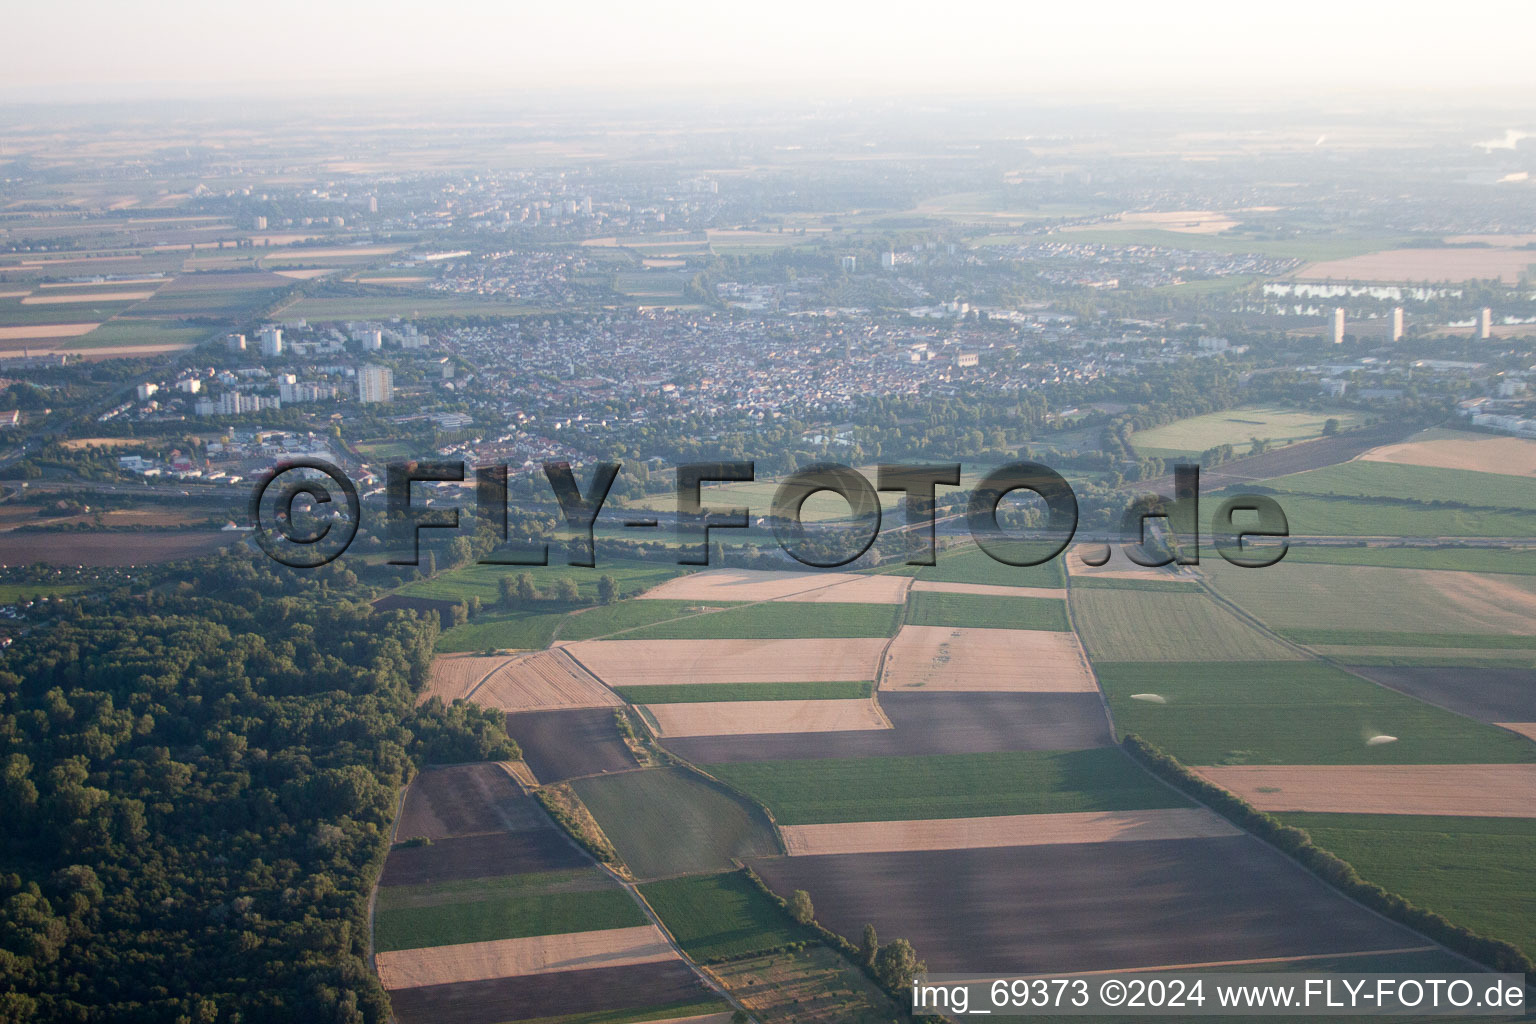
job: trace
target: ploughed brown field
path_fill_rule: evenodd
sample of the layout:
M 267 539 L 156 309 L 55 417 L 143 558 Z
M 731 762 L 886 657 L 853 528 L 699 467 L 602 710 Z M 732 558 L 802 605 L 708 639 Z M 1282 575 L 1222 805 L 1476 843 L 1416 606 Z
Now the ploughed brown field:
M 507 715 L 507 732 L 522 748 L 524 761 L 542 785 L 582 776 L 632 769 L 638 765 L 619 733 L 614 710 L 610 708 L 596 708 L 518 713 Z
M 880 684 L 881 691 L 903 690 L 982 692 L 1097 692 L 1097 686 L 1076 635 L 1072 632 L 903 625 L 888 651 Z
M 1209 780 L 1241 796 L 1260 810 L 1496 817 L 1536 817 L 1536 764 L 1464 765 L 1318 765 L 1201 767 L 1194 769 Z
M 634 927 L 565 933 L 376 953 L 376 964 L 380 979 L 387 990 L 467 982 L 589 968 L 626 966 L 674 959 L 678 956 L 656 926 L 649 924 Z
M 1352 671 L 1391 689 L 1485 722 L 1536 722 L 1536 670 L 1516 669 L 1451 667 L 1372 667 L 1354 667 Z
M 856 942 L 867 922 L 882 935 L 909 939 L 933 972 L 1075 972 L 1424 947 L 1424 939 L 1357 906 L 1254 837 L 1218 838 L 776 858 L 754 861 L 752 867 L 783 897 L 800 888 L 810 893 L 821 923 Z
M 892 729 L 839 732 L 717 737 L 683 737 L 663 740 L 668 749 L 695 763 L 721 763 L 837 757 L 880 756 L 912 756 L 957 753 L 1084 749 L 1112 744 L 1109 725 L 1098 693 L 972 693 L 905 691 L 881 691 L 878 702 Z
M 600 967 L 465 983 L 426 986 L 396 990 L 390 994 L 391 1007 L 400 1024 L 499 1024 L 577 1014 L 696 1003 L 710 999 L 713 994 L 681 960 L 619 967 Z
M 583 666 L 609 686 L 671 685 L 743 682 L 808 682 L 873 679 L 887 638 L 797 639 L 614 640 L 577 642 L 562 646 Z
M 522 831 L 548 827 L 548 819 L 532 797 L 527 795 L 500 764 L 480 763 L 426 769 L 413 780 L 408 788 L 394 833 L 399 841 L 421 836 L 433 840 L 503 831 Z
M 25 565 L 39 562 L 56 565 L 108 566 L 113 567 L 163 563 L 205 554 L 244 538 L 246 534 L 237 531 L 169 531 L 114 533 L 85 531 L 53 532 L 0 532 L 0 565 Z

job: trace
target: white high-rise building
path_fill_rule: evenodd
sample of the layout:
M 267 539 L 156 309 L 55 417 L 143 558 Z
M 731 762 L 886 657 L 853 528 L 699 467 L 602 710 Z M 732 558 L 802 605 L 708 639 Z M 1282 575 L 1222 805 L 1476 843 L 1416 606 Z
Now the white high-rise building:
M 360 333 L 360 340 L 362 351 L 378 351 L 382 349 L 382 330 L 365 330 Z
M 1391 315 L 1390 332 L 1390 341 L 1395 342 L 1400 341 L 1404 335 L 1404 311 L 1402 307 L 1395 307 L 1392 311 Z
M 393 398 L 393 373 L 388 367 L 371 365 L 366 365 L 360 368 L 358 375 L 358 396 L 360 403 L 366 404 L 391 402 Z
M 283 351 L 283 338 L 281 329 L 273 327 L 262 330 L 260 337 L 260 351 L 263 356 L 280 356 Z
M 1484 307 L 1481 312 L 1479 320 L 1479 338 L 1483 340 L 1490 340 L 1492 337 L 1492 312 L 1490 307 Z
M 1333 313 L 1332 322 L 1332 340 L 1334 344 L 1342 344 L 1344 338 L 1346 321 L 1345 316 L 1345 310 L 1341 307 L 1336 307 Z
M 226 336 L 226 345 L 228 350 L 232 352 L 244 352 L 246 349 L 246 335 L 238 333 L 232 333 Z

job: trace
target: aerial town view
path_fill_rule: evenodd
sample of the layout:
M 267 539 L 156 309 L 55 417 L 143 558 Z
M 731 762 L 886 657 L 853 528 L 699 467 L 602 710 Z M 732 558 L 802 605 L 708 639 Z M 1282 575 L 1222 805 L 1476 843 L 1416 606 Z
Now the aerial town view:
M 1371 8 L 1301 1 L 1288 19 L 1187 0 L 1155 14 L 1126 3 L 1079 11 L 808 5 L 733 10 L 691 2 L 559 8 L 277 2 L 260 10 L 69 0 L 12 12 L 14 61 L 0 68 L 0 1024 L 934 1024 L 971 1017 L 1521 1019 L 1536 988 L 1536 403 L 1536 8 L 1493 0 Z

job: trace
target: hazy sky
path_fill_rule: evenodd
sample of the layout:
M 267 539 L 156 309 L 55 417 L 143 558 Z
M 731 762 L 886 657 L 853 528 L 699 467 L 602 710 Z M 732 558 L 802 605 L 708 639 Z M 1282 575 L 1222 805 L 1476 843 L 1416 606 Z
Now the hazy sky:
M 1055 99 L 1173 92 L 1214 97 L 1261 93 L 1287 97 L 1415 92 L 1435 95 L 1502 94 L 1512 103 L 1528 102 L 1536 81 L 1534 0 L 1294 0 L 1259 5 L 1242 0 L 942 2 L 841 3 L 831 0 L 773 2 L 636 0 L 621 3 L 466 0 L 443 5 L 410 0 L 268 0 L 252 4 L 215 0 L 50 0 L 9 5 L 6 58 L 0 65 L 0 100 L 66 100 L 359 91 L 424 92 L 558 90 L 645 92 L 695 88 L 762 95 L 896 95 L 1009 91 Z

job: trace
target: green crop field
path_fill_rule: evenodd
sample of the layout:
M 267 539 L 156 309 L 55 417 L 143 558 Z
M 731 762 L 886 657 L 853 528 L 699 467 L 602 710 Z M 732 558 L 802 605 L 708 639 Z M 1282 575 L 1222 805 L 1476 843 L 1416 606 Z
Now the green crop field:
M 1536 955 L 1536 888 L 1529 883 L 1536 868 L 1536 819 L 1287 813 L 1278 816 L 1287 824 L 1308 830 L 1315 842 L 1352 864 L 1363 878 L 1399 894 L 1415 904 L 1490 937 L 1516 944 L 1529 956 Z
M 708 766 L 709 771 L 767 804 L 780 824 L 897 820 L 1174 807 L 1185 805 L 1185 800 L 1144 772 L 1116 747 L 1090 750 L 945 755 L 926 757 L 882 757 L 741 763 Z
M 612 842 L 620 856 L 638 878 L 650 878 L 729 869 L 733 860 L 782 852 L 769 822 L 758 807 L 688 769 L 676 767 L 618 773 L 575 780 L 571 785 Z
M 925 581 L 1046 588 L 1060 588 L 1066 586 L 1061 557 L 1037 566 L 1018 567 L 1005 564 L 994 559 L 977 547 L 970 545 L 961 548 L 938 551 L 934 566 L 907 567 L 913 571 L 904 573 Z
M 436 649 L 445 653 L 469 652 L 490 649 L 540 649 L 550 645 L 556 629 L 564 621 L 571 606 L 548 602 L 551 611 L 526 610 L 484 612 L 473 620 L 445 631 L 439 638 Z
M 1309 546 L 1304 543 L 1292 543 L 1286 561 L 1400 568 L 1528 575 L 1536 575 L 1536 549 L 1457 547 L 1409 547 Z
M 1282 631 L 1282 635 L 1297 642 L 1312 645 L 1375 646 L 1488 649 L 1536 650 L 1536 636 L 1383 631 L 1377 630 L 1335 629 L 1291 629 Z
M 538 884 L 545 876 L 512 876 L 517 885 L 498 885 L 499 880 L 477 880 L 478 888 L 453 902 L 420 902 L 419 891 L 430 887 L 408 887 L 418 891 L 418 899 L 412 903 L 408 894 L 395 895 L 390 887 L 381 888 L 374 920 L 375 948 L 383 951 L 643 925 L 647 919 L 628 893 L 599 874 L 594 876 L 604 887 L 573 887 L 565 872 L 560 872 L 545 885 Z
M 1512 733 L 1443 710 L 1323 664 L 1306 661 L 1277 663 L 1128 663 L 1095 665 L 1120 733 L 1136 733 L 1187 764 L 1341 764 L 1536 763 L 1536 745 Z M 1396 737 L 1396 741 L 1372 746 L 1368 739 L 1382 735 Z
M 621 595 L 628 596 L 639 593 L 687 571 L 684 567 L 668 563 L 603 558 L 600 554 L 595 568 L 553 564 L 546 566 L 486 565 L 473 564 L 441 573 L 430 579 L 413 582 L 395 592 L 402 596 L 454 601 L 463 601 L 474 595 L 490 607 L 499 602 L 499 579 L 504 576 L 515 577 L 527 572 L 540 593 L 547 596 L 558 580 L 567 578 L 576 583 L 582 600 L 596 600 L 599 580 L 603 575 L 612 575 L 618 583 Z M 552 544 L 551 562 L 559 561 L 560 556 Z
M 624 639 L 807 638 L 820 637 L 868 637 L 891 636 L 896 632 L 901 609 L 900 605 L 802 602 L 774 602 L 731 608 L 724 611 L 689 616 L 638 628 L 624 634 Z
M 1016 598 L 935 592 L 914 592 L 909 595 L 906 623 L 911 625 L 997 628 L 1060 631 L 1070 631 L 1065 601 L 1046 598 Z
M 1073 589 L 1071 599 L 1074 621 L 1093 663 L 1125 661 L 1228 661 L 1295 660 L 1302 656 L 1249 625 L 1204 593 L 1149 592 L 1115 589 Z M 1262 576 L 1270 570 L 1248 570 Z
M 695 601 L 653 600 L 624 600 L 614 604 L 584 610 L 570 618 L 560 630 L 560 640 L 589 639 L 697 614 L 706 610 L 730 606 L 734 602 L 715 602 L 705 605 Z M 629 638 L 632 634 L 626 633 L 621 638 Z
M 170 345 L 191 346 L 209 337 L 210 331 L 207 327 L 187 327 L 176 321 L 138 320 L 116 320 L 104 324 L 83 336 L 70 340 L 66 346 L 70 349 L 105 348 L 125 346 Z
M 1421 538 L 1536 537 L 1536 517 L 1525 511 L 1484 508 L 1460 508 L 1407 504 L 1368 498 L 1334 497 L 1281 491 L 1275 497 L 1285 513 L 1291 536 Z M 1245 493 L 1242 487 L 1212 495 L 1212 503 L 1218 504 L 1231 494 Z
M 1134 433 L 1130 441 L 1139 453 L 1160 457 L 1195 455 L 1224 444 L 1232 445 L 1240 454 L 1248 452 L 1254 437 L 1279 446 L 1322 436 L 1326 422 L 1335 418 L 1344 429 L 1362 424 L 1366 418 L 1364 414 L 1348 410 L 1313 411 L 1273 406 L 1245 406 L 1188 418 Z
M 647 884 L 640 891 L 690 957 L 704 962 L 738 957 L 778 948 L 807 938 L 809 933 L 793 922 L 782 908 L 775 904 L 739 871 L 719 874 L 678 878 Z
M 869 681 L 837 681 L 830 682 L 743 683 L 658 685 L 619 687 L 614 690 L 628 702 L 639 704 L 690 703 L 750 700 L 863 699 L 872 695 L 873 683 Z
M 1212 558 L 1201 571 L 1218 592 L 1273 629 L 1342 629 L 1399 632 L 1490 634 L 1534 634 L 1536 623 L 1529 612 L 1536 600 L 1536 579 L 1520 575 L 1476 576 L 1443 572 L 1284 561 L 1268 568 L 1248 570 L 1227 566 Z
M 1465 470 L 1357 460 L 1264 481 L 1264 486 L 1287 493 L 1409 500 L 1421 502 L 1446 502 L 1491 509 L 1536 509 L 1536 489 L 1529 479 L 1520 476 Z
M 1171 578 L 1166 580 L 1110 577 L 1074 576 L 1071 583 L 1073 589 L 1135 590 L 1149 592 L 1198 593 L 1198 581 L 1191 578 L 1177 579 Z

